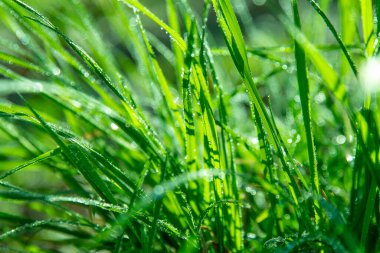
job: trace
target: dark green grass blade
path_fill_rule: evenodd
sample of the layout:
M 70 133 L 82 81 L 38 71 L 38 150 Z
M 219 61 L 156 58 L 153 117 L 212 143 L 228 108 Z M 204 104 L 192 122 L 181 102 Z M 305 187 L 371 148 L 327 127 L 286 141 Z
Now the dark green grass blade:
M 87 154 L 79 147 L 75 145 L 66 145 L 62 140 L 56 133 L 44 120 L 29 104 L 26 104 L 41 124 L 46 130 L 49 135 L 55 140 L 62 150 L 62 154 L 78 169 L 94 188 L 100 196 L 111 203 L 115 204 L 117 202 L 113 195 L 107 186 L 101 178 L 89 160 Z
M 309 160 L 309 164 L 311 173 L 311 182 L 314 198 L 318 197 L 320 193 L 319 184 L 319 180 L 317 164 L 317 160 L 315 148 L 314 139 L 311 122 L 310 97 L 308 77 L 307 75 L 306 58 L 305 53 L 301 46 L 295 41 L 295 54 L 297 69 L 297 77 L 300 97 L 301 101 L 303 117 L 307 142 Z M 297 0 L 292 1 L 293 8 L 294 22 L 297 27 L 301 28 L 301 23 L 298 10 L 298 5 Z M 318 225 L 320 218 L 316 211 L 315 216 L 315 220 Z M 315 199 L 315 208 L 319 208 Z

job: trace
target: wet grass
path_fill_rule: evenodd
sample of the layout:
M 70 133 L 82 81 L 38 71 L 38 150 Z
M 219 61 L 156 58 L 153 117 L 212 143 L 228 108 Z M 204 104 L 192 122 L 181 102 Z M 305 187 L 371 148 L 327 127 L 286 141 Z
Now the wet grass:
M 376 64 L 378 51 L 378 17 L 380 6 L 377 2 L 348 0 L 268 1 L 263 5 L 256 1 L 207 0 L 203 1 L 170 0 L 153 2 L 132 0 L 110 1 L 40 1 L 0 0 L 0 191 L 0 246 L 9 252 L 192 252 L 380 252 L 380 122 L 378 88 L 380 82 L 372 71 L 357 69 L 365 63 Z

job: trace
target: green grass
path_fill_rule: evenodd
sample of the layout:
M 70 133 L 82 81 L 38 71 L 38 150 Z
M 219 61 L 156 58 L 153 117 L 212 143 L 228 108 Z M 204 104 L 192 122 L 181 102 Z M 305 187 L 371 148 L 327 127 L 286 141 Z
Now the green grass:
M 380 98 L 376 89 L 371 93 L 361 87 L 380 83 L 372 74 L 360 67 L 375 61 L 379 51 L 378 43 L 380 2 L 367 0 L 267 1 L 261 6 L 258 1 L 194 0 L 139 1 L 135 0 L 70 0 L 60 1 L 24 0 L 0 0 L 0 252 L 15 252 L 380 252 Z

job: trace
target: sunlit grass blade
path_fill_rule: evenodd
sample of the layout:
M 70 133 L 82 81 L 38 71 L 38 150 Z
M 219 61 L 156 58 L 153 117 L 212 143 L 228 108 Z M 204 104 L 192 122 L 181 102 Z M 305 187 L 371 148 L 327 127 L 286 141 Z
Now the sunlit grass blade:
M 363 36 L 363 40 L 365 45 L 367 57 L 371 57 L 374 51 L 375 34 L 373 29 L 374 25 L 373 16 L 372 1 L 370 0 L 361 0 L 360 3 L 362 28 Z

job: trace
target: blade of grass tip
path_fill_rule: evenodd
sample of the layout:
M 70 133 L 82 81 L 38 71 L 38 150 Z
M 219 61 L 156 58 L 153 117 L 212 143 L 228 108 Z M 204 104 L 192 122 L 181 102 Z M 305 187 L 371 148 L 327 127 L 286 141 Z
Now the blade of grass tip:
M 103 70 L 99 65 L 86 51 L 76 44 L 55 26 L 45 17 L 37 11 L 30 6 L 23 2 L 19 0 L 12 0 L 16 3 L 29 12 L 38 17 L 38 19 L 30 17 L 24 17 L 31 20 L 53 31 L 58 35 L 63 38 L 66 43 L 80 56 L 85 63 L 107 86 L 121 101 L 126 102 L 125 99 L 115 86 L 113 84 L 110 78 Z
M 307 142 L 309 160 L 309 164 L 311 173 L 312 191 L 314 198 L 314 208 L 319 210 L 319 205 L 317 199 L 320 193 L 319 184 L 319 180 L 317 164 L 317 159 L 315 147 L 314 140 L 313 132 L 311 124 L 311 113 L 309 85 L 307 73 L 306 60 L 306 56 L 304 51 L 300 45 L 295 40 L 295 56 L 297 68 L 297 77 L 301 102 L 302 109 L 303 119 Z M 297 0 L 292 0 L 294 22 L 297 27 L 301 30 L 301 23 L 298 10 L 298 5 Z M 320 218 L 316 210 L 314 210 L 315 216 L 315 221 L 318 225 Z
M 115 55 L 111 53 L 104 40 L 100 31 L 95 25 L 94 18 L 89 11 L 84 5 L 81 1 L 70 0 L 70 4 L 69 2 L 66 6 L 70 6 L 70 10 L 73 9 L 76 13 L 75 17 L 78 17 L 78 22 L 82 23 L 82 26 L 85 30 L 88 37 L 87 44 L 91 49 L 92 54 L 94 54 L 95 58 L 99 61 L 101 61 L 102 65 L 107 71 L 107 73 L 112 73 L 112 77 L 116 78 L 118 72 L 116 68 L 115 59 Z
M 362 25 L 363 39 L 365 44 L 367 57 L 371 57 L 373 55 L 374 49 L 375 35 L 373 29 L 373 21 L 372 0 L 360 0 Z
M 51 26 L 37 19 L 30 17 L 26 17 L 29 19 L 36 22 L 45 27 L 55 32 L 63 38 L 66 42 L 83 60 L 90 68 L 107 86 L 122 102 L 127 102 L 124 97 L 113 84 L 110 78 L 90 55 L 78 45 L 76 44 L 64 34 L 56 27 L 52 25 Z
M 24 68 L 29 70 L 34 71 L 37 73 L 45 74 L 45 71 L 38 66 L 19 57 L 14 56 L 0 51 L 0 61 L 2 61 L 8 64 L 13 65 Z
M 187 51 L 186 50 L 186 43 L 176 31 L 165 23 L 154 14 L 138 1 L 136 0 L 120 0 L 124 3 L 131 7 L 136 9 L 146 16 L 168 33 L 171 38 L 175 41 L 183 52 Z
M 10 9 L 21 17 L 31 20 L 53 31 L 65 40 L 66 42 L 81 58 L 94 74 L 100 78 L 114 94 L 124 102 L 123 97 L 113 85 L 110 78 L 108 77 L 97 63 L 97 62 L 90 57 L 81 47 L 77 45 L 64 34 L 56 27 L 45 17 L 34 9 L 25 3 L 19 0 L 12 0 L 17 4 L 29 12 L 38 17 L 39 18 L 26 17 L 20 13 L 17 9 L 8 4 Z M 111 107 L 118 108 L 115 105 L 114 99 L 109 97 L 109 96 L 99 85 L 89 78 L 88 74 L 81 65 L 76 59 L 69 54 L 62 47 L 57 47 L 57 43 L 53 40 L 44 32 L 42 36 L 39 32 L 36 36 L 41 37 L 48 42 L 51 47 L 57 50 L 63 59 L 64 59 L 78 70 L 84 75 L 86 80 L 95 91 L 108 103 L 113 106 Z M 29 28 L 32 33 L 35 33 L 34 30 Z M 48 61 L 47 59 L 43 59 L 42 62 Z
M 31 139 L 27 136 L 23 136 L 14 126 L 3 121 L 0 121 L 0 130 L 2 131 L 18 144 L 19 146 L 32 156 L 36 156 L 43 152 L 36 144 L 35 146 L 35 141 Z M 63 179 L 68 186 L 80 195 L 87 197 L 90 195 L 66 168 L 62 168 L 62 166 L 57 164 L 56 162 L 52 163 L 48 163 L 45 159 L 42 163 L 46 163 L 50 167 L 60 172 Z
M 42 161 L 53 157 L 59 154 L 60 154 L 61 149 L 60 148 L 56 148 L 38 156 L 20 165 L 15 168 L 8 171 L 0 175 L 0 180 L 2 180 L 7 177 L 11 175 L 24 168 L 34 164 Z
M 80 147 L 73 145 L 67 146 L 59 136 L 31 106 L 23 97 L 20 93 L 19 97 L 24 101 L 26 105 L 31 111 L 46 131 L 54 140 L 60 147 L 62 151 L 62 153 L 71 164 L 78 169 L 99 195 L 107 201 L 115 205 L 117 202 L 112 193 L 106 184 L 95 170 L 93 166 L 86 155 Z
M 144 166 L 140 174 L 138 181 L 136 182 L 133 194 L 130 200 L 129 207 L 131 210 L 134 206 L 135 202 L 138 197 L 142 197 L 139 195 L 141 195 L 143 191 L 142 186 L 145 179 L 148 173 L 148 171 L 151 165 L 151 161 L 149 159 L 144 165 Z
M 149 56 L 153 70 L 154 70 L 158 83 L 159 83 L 161 92 L 164 99 L 164 102 L 167 108 L 168 114 L 170 115 L 169 118 L 173 126 L 174 131 L 178 133 L 178 137 L 177 138 L 182 145 L 182 138 L 184 131 L 185 133 L 182 117 L 177 107 L 179 107 L 175 103 L 173 95 L 171 91 L 167 80 L 157 60 L 153 49 L 145 33 L 145 30 L 140 19 L 138 14 L 136 12 L 136 20 L 139 28 Z M 179 124 L 179 127 L 176 127 L 176 124 Z
M 154 49 L 155 47 L 156 49 L 171 66 L 171 67 L 175 68 L 177 67 L 176 58 L 175 54 L 171 51 L 173 50 L 170 46 L 166 45 L 164 41 L 162 41 L 158 38 L 152 32 L 146 31 L 147 35 Z M 181 52 L 179 48 L 177 47 L 180 53 Z
M 328 28 L 330 30 L 334 37 L 337 41 L 347 60 L 352 71 L 357 78 L 358 76 L 358 72 L 355 64 L 350 54 L 341 38 L 338 34 L 332 23 L 323 11 L 314 0 L 307 0 L 320 16 L 321 16 Z

